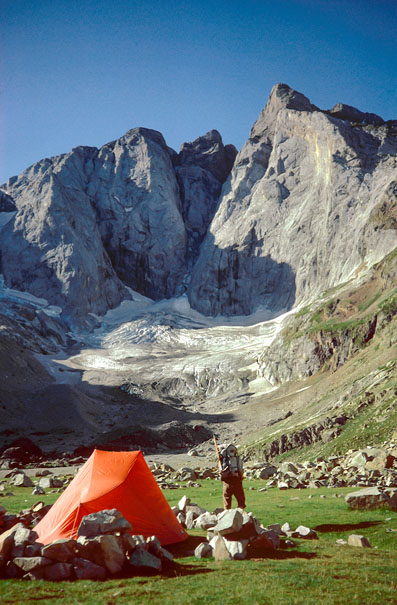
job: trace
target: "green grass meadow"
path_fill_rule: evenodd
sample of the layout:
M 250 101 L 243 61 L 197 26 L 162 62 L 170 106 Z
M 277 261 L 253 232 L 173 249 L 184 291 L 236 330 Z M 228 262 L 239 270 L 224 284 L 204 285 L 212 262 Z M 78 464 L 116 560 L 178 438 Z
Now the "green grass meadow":
M 317 530 L 319 540 L 295 540 L 296 547 L 285 548 L 243 561 L 216 562 L 212 559 L 197 560 L 191 553 L 197 544 L 206 537 L 203 530 L 191 530 L 187 542 L 167 547 L 174 554 L 175 562 L 160 575 L 139 575 L 132 577 L 117 577 L 108 581 L 27 582 L 19 580 L 0 580 L 0 603 L 24 603 L 107 604 L 148 603 L 163 604 L 240 604 L 351 603 L 372 604 L 397 603 L 397 532 L 387 532 L 386 529 L 397 529 L 397 513 L 389 510 L 359 511 L 349 510 L 342 496 L 354 490 L 325 488 L 281 491 L 275 488 L 259 493 L 265 482 L 257 480 L 245 481 L 247 511 L 251 511 L 264 525 L 289 522 L 293 530 L 301 523 Z M 188 488 L 163 492 L 172 506 L 184 495 L 188 495 L 193 501 L 210 510 L 221 506 L 221 482 L 206 479 L 200 488 Z M 33 504 L 37 499 L 28 488 L 12 488 L 14 496 L 2 497 L 0 503 L 10 512 L 16 512 Z M 352 533 L 365 535 L 373 548 L 359 548 L 335 545 L 336 539 L 348 537 Z M 49 494 L 41 498 L 47 503 L 54 502 L 58 494 Z

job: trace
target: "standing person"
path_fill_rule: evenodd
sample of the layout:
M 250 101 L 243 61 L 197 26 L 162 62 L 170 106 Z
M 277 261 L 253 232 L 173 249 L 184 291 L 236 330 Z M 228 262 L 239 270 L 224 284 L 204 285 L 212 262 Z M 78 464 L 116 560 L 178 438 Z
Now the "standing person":
M 224 509 L 231 509 L 232 495 L 236 497 L 238 507 L 244 509 L 246 505 L 245 502 L 245 495 L 243 485 L 243 467 L 241 459 L 238 455 L 236 446 L 229 444 L 220 448 L 221 478 L 223 485 L 223 499 Z

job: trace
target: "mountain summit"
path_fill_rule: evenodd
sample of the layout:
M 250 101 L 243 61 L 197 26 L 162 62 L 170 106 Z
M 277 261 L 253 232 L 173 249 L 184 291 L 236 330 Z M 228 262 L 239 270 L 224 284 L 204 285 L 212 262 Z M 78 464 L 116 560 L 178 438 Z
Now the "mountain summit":
M 168 148 L 161 133 L 144 128 L 135 128 L 101 148 L 77 147 L 67 154 L 38 162 L 5 184 L 1 193 L 0 270 L 8 287 L 27 291 L 63 308 L 63 317 L 72 325 L 82 325 L 89 313 L 103 314 L 130 296 L 128 287 L 153 299 L 169 298 L 187 291 L 191 306 L 207 315 L 247 315 L 262 307 L 276 315 L 314 297 L 381 259 L 397 245 L 396 232 L 388 223 L 378 224 L 379 210 L 392 207 L 397 167 L 396 122 L 386 123 L 378 116 L 341 104 L 328 111 L 317 109 L 304 95 L 281 83 L 273 87 L 267 104 L 252 129 L 248 140 L 239 154 L 232 145 L 225 145 L 216 129 L 190 143 L 183 144 L 179 153 Z

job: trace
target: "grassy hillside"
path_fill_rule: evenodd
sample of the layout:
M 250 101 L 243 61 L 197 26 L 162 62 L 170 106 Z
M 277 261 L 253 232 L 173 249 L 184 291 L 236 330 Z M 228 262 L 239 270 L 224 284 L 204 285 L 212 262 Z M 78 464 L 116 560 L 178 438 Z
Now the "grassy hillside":
M 391 437 L 397 426 L 397 303 L 396 272 L 397 256 L 395 251 L 375 267 L 367 280 L 354 288 L 349 284 L 325 293 L 318 303 L 301 309 L 285 327 L 279 339 L 261 360 L 266 372 L 280 385 L 277 390 L 263 397 L 259 404 L 270 408 L 274 405 L 287 412 L 279 420 L 245 435 L 244 441 L 246 454 L 253 458 L 285 459 L 292 456 L 296 460 L 312 459 L 320 455 L 342 454 L 351 449 L 380 444 Z M 274 455 L 278 442 L 284 441 L 283 450 Z M 346 421 L 341 425 L 337 419 L 346 416 Z M 331 436 L 333 426 L 337 434 Z

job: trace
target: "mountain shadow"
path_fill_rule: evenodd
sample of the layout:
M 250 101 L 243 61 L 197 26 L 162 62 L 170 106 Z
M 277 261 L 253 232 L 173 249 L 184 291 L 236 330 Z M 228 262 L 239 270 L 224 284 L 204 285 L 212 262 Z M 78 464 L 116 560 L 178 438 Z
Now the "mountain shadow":
M 223 315 L 228 316 L 249 315 L 260 309 L 267 309 L 273 317 L 290 310 L 294 305 L 296 293 L 295 272 L 288 263 L 275 261 L 270 255 L 260 256 L 264 238 L 258 238 L 254 225 L 241 244 L 221 248 L 215 244 L 213 233 L 208 233 L 199 258 L 194 268 L 188 294 L 191 306 L 205 315 Z

